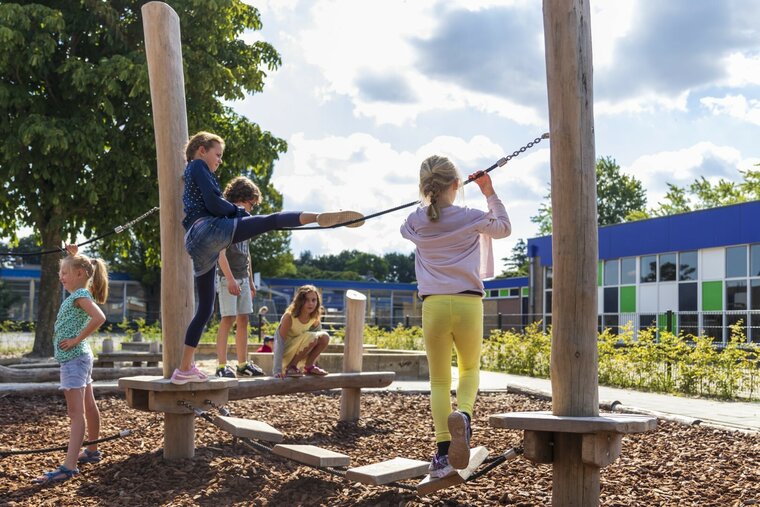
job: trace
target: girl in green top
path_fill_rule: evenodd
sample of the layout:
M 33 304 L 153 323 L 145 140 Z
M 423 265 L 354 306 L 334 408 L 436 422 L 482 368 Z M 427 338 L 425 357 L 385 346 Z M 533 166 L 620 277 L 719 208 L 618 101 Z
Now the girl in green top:
M 83 255 L 78 255 L 77 245 L 67 245 L 66 250 L 71 254 L 60 261 L 59 278 L 65 290 L 71 294 L 61 304 L 54 328 L 54 356 L 61 365 L 61 388 L 64 392 L 71 424 L 71 431 L 65 463 L 55 470 L 45 473 L 33 481 L 39 483 L 63 482 L 78 473 L 77 463 L 97 463 L 101 457 L 96 445 L 89 446 L 79 453 L 85 434 L 85 426 L 90 440 L 98 440 L 100 427 L 100 415 L 94 398 L 91 375 L 94 355 L 85 339 L 97 330 L 106 320 L 103 312 L 98 306 L 106 301 L 108 293 L 108 277 L 105 262 L 100 259 L 91 259 Z

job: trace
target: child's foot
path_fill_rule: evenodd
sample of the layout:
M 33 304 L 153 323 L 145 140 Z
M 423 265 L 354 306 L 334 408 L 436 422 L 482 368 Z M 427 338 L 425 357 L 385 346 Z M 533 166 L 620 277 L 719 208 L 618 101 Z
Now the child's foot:
M 78 458 L 77 463 L 96 463 L 100 462 L 102 458 L 102 454 L 99 450 L 93 451 L 89 451 L 91 450 L 85 448 Z
M 63 464 L 57 469 L 50 472 L 45 472 L 42 476 L 35 478 L 32 482 L 36 484 L 49 484 L 61 482 L 71 479 L 75 475 L 79 473 L 78 468 L 70 469 L 66 468 Z
M 456 472 L 450 464 L 447 455 L 439 455 L 437 452 L 433 457 L 428 469 L 429 474 L 431 478 L 440 479 Z
M 176 385 L 183 385 L 189 382 L 208 382 L 208 376 L 196 367 L 193 363 L 189 371 L 183 371 L 176 368 L 172 375 L 170 382 Z
M 458 410 L 451 413 L 448 418 L 448 428 L 451 435 L 451 442 L 448 455 L 450 464 L 457 469 L 465 469 L 469 463 L 470 455 L 470 446 L 471 428 L 469 418 L 462 412 Z
M 237 367 L 237 374 L 241 376 L 250 376 L 248 377 L 257 376 L 265 376 L 264 371 L 258 366 L 252 362 L 249 361 L 241 365 L 239 364 Z
M 301 377 L 304 375 L 301 371 L 297 366 L 293 365 L 289 365 L 286 370 L 285 375 L 287 377 Z
M 236 378 L 235 372 L 231 366 L 227 365 L 217 367 L 215 374 L 216 377 L 227 378 Z
M 322 227 L 331 227 L 363 218 L 361 213 L 353 211 L 339 211 L 335 212 L 330 212 L 320 213 L 317 217 L 317 223 Z M 349 227 L 351 228 L 358 227 L 364 224 L 364 220 L 345 225 L 345 227 Z
M 306 376 L 307 375 L 322 376 L 328 375 L 328 372 L 325 370 L 316 365 L 309 365 L 311 366 L 307 366 L 304 368 Z

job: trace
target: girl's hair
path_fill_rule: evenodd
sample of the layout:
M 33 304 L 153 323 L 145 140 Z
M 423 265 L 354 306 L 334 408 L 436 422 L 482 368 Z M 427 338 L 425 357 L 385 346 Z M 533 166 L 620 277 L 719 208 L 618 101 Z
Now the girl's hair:
M 223 195 L 226 200 L 235 203 L 253 201 L 253 204 L 259 204 L 261 200 L 261 193 L 259 189 L 249 178 L 243 176 L 239 176 L 232 179 L 226 186 Z
M 434 155 L 424 160 L 421 165 L 420 172 L 419 190 L 423 200 L 429 203 L 427 211 L 428 218 L 432 221 L 437 221 L 440 217 L 440 206 L 439 201 L 442 193 L 456 181 L 460 180 L 459 174 L 455 166 L 448 158 Z
M 90 258 L 84 255 L 78 254 L 73 256 L 69 255 L 61 260 L 61 265 L 65 264 L 75 269 L 82 269 L 85 273 L 88 279 L 88 289 L 97 303 L 102 304 L 106 302 L 108 295 L 109 283 L 106 263 L 101 258 Z
M 322 312 L 322 303 L 321 296 L 317 288 L 313 285 L 305 285 L 298 288 L 290 305 L 286 310 L 286 313 L 289 313 L 294 318 L 299 317 L 304 305 L 306 297 L 310 292 L 314 292 L 317 297 L 317 304 L 315 309 L 309 317 L 310 319 L 321 316 Z
M 208 149 L 212 148 L 214 143 L 218 143 L 224 150 L 225 144 L 223 139 L 219 136 L 202 130 L 191 137 L 185 147 L 185 156 L 188 163 L 194 159 L 197 152 L 201 147 Z

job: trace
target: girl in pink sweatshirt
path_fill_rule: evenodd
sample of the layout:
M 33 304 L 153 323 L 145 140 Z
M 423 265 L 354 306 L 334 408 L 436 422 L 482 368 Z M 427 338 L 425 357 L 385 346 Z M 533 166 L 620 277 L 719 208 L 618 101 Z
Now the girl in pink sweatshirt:
M 446 157 L 430 156 L 421 165 L 419 187 L 424 204 L 409 215 L 401 228 L 401 235 L 415 244 L 415 267 L 419 295 L 423 298 L 422 323 L 426 353 L 429 364 L 431 388 L 431 404 L 437 448 L 429 469 L 432 478 L 441 478 L 467 466 L 470 452 L 471 418 L 478 389 L 481 346 L 483 335 L 483 279 L 493 276 L 493 256 L 491 240 L 510 236 L 511 224 L 504 206 L 494 191 L 490 176 L 482 171 L 470 175 L 486 199 L 489 212 L 453 205 L 462 183 L 456 168 Z M 452 411 L 450 395 L 451 383 L 451 367 L 450 362 L 452 345 L 456 351 L 459 376 L 459 382 L 456 393 L 458 410 Z

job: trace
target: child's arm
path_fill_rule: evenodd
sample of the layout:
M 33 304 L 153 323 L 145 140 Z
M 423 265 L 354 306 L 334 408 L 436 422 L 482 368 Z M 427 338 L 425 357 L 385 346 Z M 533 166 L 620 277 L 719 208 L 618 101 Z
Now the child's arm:
M 273 358 L 273 376 L 280 378 L 284 377 L 282 370 L 282 366 L 285 344 L 285 339 L 292 326 L 292 318 L 288 312 L 282 318 L 279 326 L 275 333 L 274 339 Z
M 235 279 L 231 271 L 226 255 L 226 249 L 220 251 L 219 256 L 219 264 L 222 271 L 227 281 L 228 291 L 231 295 L 239 296 L 241 292 L 240 286 Z
M 75 304 L 83 310 L 90 316 L 90 320 L 87 325 L 83 328 L 79 335 L 73 338 L 62 340 L 59 345 L 62 350 L 68 350 L 74 347 L 98 329 L 106 320 L 105 316 L 101 309 L 97 305 L 94 301 L 86 297 L 80 297 L 75 300 Z
M 218 189 L 218 185 L 213 175 L 200 164 L 192 164 L 189 173 L 200 189 L 205 206 L 210 213 L 215 216 L 224 216 L 231 217 L 248 215 L 243 209 L 224 199 Z

